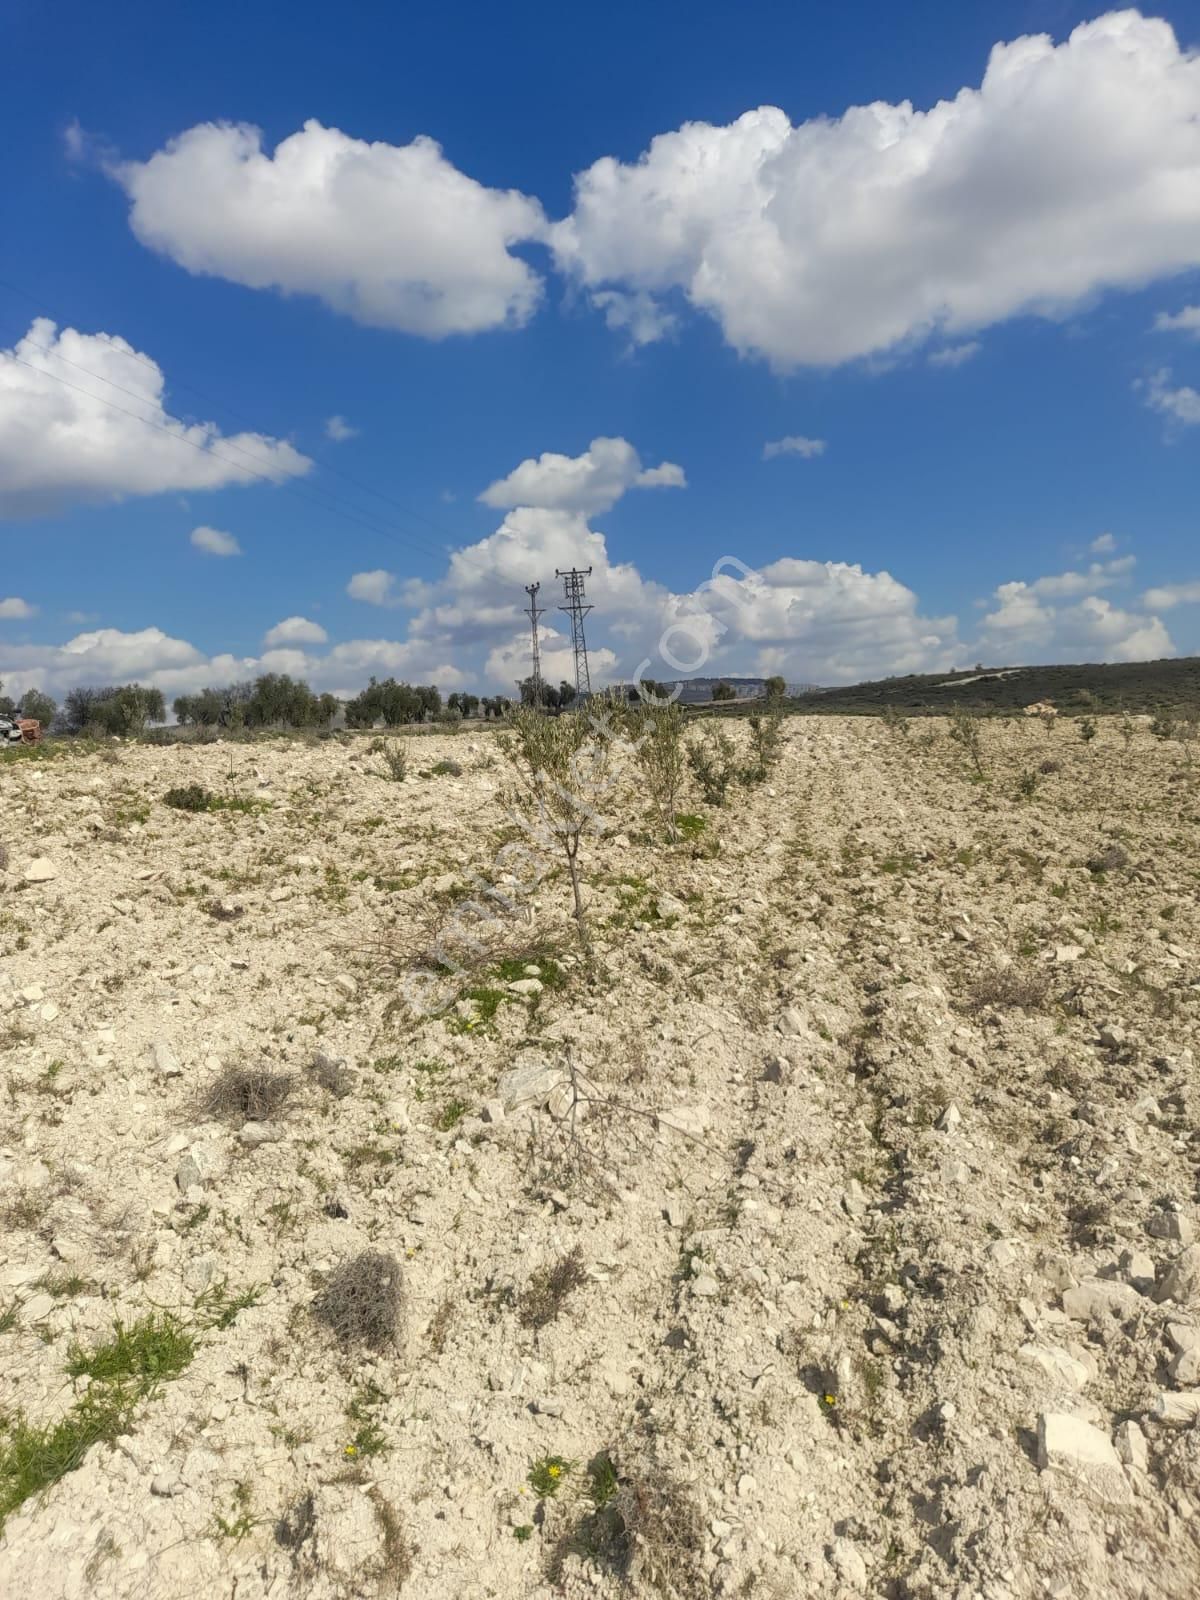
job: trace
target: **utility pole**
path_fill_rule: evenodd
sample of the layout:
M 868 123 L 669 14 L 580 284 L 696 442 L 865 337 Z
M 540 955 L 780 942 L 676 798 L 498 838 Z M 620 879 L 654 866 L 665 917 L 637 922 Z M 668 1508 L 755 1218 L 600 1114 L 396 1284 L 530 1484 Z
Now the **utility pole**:
M 584 624 L 584 617 L 594 607 L 585 603 L 584 578 L 591 575 L 592 568 L 584 570 L 574 569 L 567 571 L 556 570 L 555 576 L 564 580 L 564 604 L 557 609 L 568 613 L 571 619 L 577 695 L 590 694 L 590 680 Z
M 545 609 L 537 607 L 537 595 L 540 588 L 540 582 L 535 582 L 524 587 L 529 599 L 529 605 L 526 612 L 530 619 L 531 631 L 533 706 L 540 706 L 543 700 L 540 658 L 538 623 Z

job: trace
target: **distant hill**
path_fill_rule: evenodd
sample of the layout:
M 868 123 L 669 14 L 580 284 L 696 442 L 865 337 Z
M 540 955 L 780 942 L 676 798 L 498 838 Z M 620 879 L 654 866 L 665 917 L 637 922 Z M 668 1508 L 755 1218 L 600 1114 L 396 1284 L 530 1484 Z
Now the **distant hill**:
M 1008 713 L 1040 700 L 1051 700 L 1060 711 L 1147 712 L 1162 706 L 1200 706 L 1200 656 L 1181 659 L 1131 663 L 965 669 L 947 674 L 914 675 L 867 682 L 843 688 L 820 689 L 789 697 L 789 710 L 810 714 L 878 714 L 888 706 L 912 716 L 944 714 L 956 703 L 984 713 Z

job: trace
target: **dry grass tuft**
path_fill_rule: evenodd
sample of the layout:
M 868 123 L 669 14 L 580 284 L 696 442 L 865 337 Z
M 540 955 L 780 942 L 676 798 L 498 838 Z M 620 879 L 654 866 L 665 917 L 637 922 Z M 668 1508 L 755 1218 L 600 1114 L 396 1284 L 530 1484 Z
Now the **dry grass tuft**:
M 1049 983 L 1043 975 L 1025 967 L 1011 966 L 996 969 L 979 977 L 969 990 L 965 1009 L 977 1013 L 985 1010 L 1016 1008 L 1029 1011 L 1043 1009 L 1049 999 Z
M 411 1574 L 415 1550 L 408 1540 L 401 1515 L 379 1490 L 376 1485 L 367 1491 L 381 1534 L 382 1552 L 372 1574 L 379 1582 L 393 1588 L 393 1592 L 398 1592 Z
M 245 908 L 237 904 L 214 900 L 205 905 L 204 909 L 209 916 L 218 921 L 234 921 L 240 919 L 245 913 Z
M 1113 844 L 1089 858 L 1086 864 L 1089 870 L 1094 874 L 1113 871 L 1126 867 L 1129 863 L 1129 857 L 1124 848 L 1117 844 Z
M 333 1272 L 313 1304 L 314 1315 L 329 1328 L 343 1345 L 363 1344 L 373 1349 L 382 1349 L 396 1342 L 403 1305 L 403 1293 L 400 1266 L 394 1256 L 380 1252 L 366 1251 L 348 1260 Z
M 662 1600 L 708 1600 L 712 1585 L 699 1563 L 707 1541 L 700 1506 L 686 1486 L 656 1468 L 632 1479 L 618 1475 L 609 1456 L 601 1454 L 591 1465 L 593 1511 L 573 1535 L 569 1535 L 551 1555 L 550 1576 L 562 1580 L 564 1556 L 573 1552 L 611 1571 L 631 1593 L 660 1596 Z
M 700 1565 L 700 1556 L 705 1547 L 705 1532 L 699 1506 L 683 1485 L 665 1475 L 657 1474 L 621 1484 L 612 1503 L 623 1525 L 627 1548 L 626 1569 L 631 1582 L 672 1600 L 700 1600 L 711 1592 L 709 1582 Z
M 577 1246 L 552 1266 L 532 1273 L 517 1303 L 519 1321 L 523 1327 L 540 1330 L 558 1317 L 570 1296 L 588 1281 L 580 1248 Z
M 247 1068 L 229 1067 L 220 1074 L 211 1087 L 205 1099 L 203 1108 L 207 1115 L 241 1125 L 244 1121 L 270 1121 L 282 1110 L 293 1090 L 295 1080 L 291 1074 L 264 1067 Z
M 345 1098 L 350 1092 L 353 1086 L 353 1076 L 347 1069 L 343 1061 L 329 1056 L 322 1052 L 318 1052 L 309 1067 L 317 1085 L 339 1099 Z

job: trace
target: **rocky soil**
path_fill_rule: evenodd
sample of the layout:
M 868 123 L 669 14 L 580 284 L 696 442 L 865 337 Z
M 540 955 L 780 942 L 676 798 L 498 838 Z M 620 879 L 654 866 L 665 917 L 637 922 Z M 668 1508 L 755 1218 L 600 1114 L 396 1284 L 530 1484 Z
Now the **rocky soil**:
M 1200 1261 L 1197 1224 L 1200 780 L 1182 747 L 1105 721 L 1091 746 L 1070 725 L 986 724 L 981 782 L 941 723 L 890 732 L 874 720 L 791 719 L 779 767 L 718 810 L 687 793 L 687 839 L 665 845 L 631 770 L 607 799 L 607 832 L 581 846 L 594 956 L 583 960 L 561 872 L 518 894 L 503 764 L 488 734 L 408 738 L 409 777 L 393 783 L 369 740 L 139 748 L 0 763 L 0 1084 L 0 1500 L 57 1443 L 65 1473 L 12 1506 L 0 1540 L 0 1592 L 55 1597 L 347 1597 L 708 1596 L 994 1600 L 1194 1596 L 1200 1589 Z M 513 907 L 461 974 L 439 972 L 444 1012 L 414 1012 L 412 972 L 432 938 L 459 937 L 494 885 Z M 194 813 L 164 805 L 167 790 L 199 782 L 235 807 Z M 85 1449 L 87 1418 L 116 1395 L 122 1421 Z

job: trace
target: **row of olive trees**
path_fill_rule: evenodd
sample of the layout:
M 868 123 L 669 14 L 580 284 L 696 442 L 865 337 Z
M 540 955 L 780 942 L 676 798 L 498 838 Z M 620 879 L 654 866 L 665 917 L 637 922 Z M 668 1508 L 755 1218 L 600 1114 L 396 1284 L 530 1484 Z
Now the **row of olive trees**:
M 351 727 L 372 727 L 381 721 L 389 727 L 435 719 L 442 710 L 442 700 L 438 688 L 428 685 L 411 685 L 389 678 L 381 682 L 373 678 L 360 694 L 347 702 L 345 708 L 347 725 Z
M 111 686 L 75 687 L 67 693 L 55 724 L 59 731 L 74 734 L 96 734 L 114 736 L 135 736 L 143 732 L 148 723 L 164 723 L 168 714 L 162 690 L 133 683 Z
M 481 717 L 485 719 L 502 719 L 513 702 L 507 697 L 501 695 L 481 697 L 472 693 L 454 692 L 447 697 L 446 710 L 451 713 L 458 712 L 462 718 Z
M 316 694 L 307 683 L 284 674 L 270 673 L 251 681 L 233 684 L 222 688 L 208 687 L 193 695 L 178 696 L 172 704 L 176 719 L 182 725 L 224 729 L 285 727 L 294 728 L 328 727 L 339 709 L 339 701 L 331 694 Z

